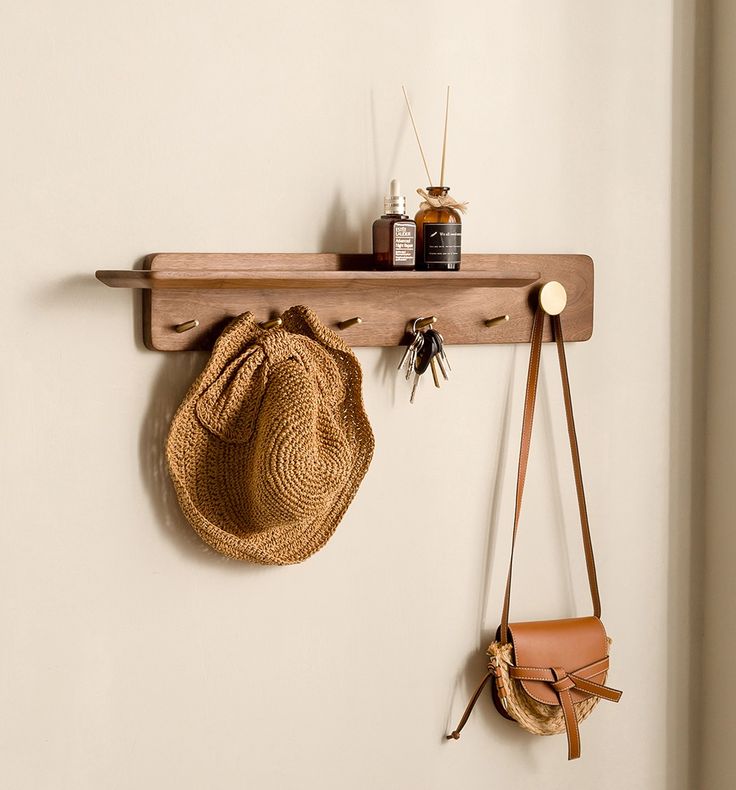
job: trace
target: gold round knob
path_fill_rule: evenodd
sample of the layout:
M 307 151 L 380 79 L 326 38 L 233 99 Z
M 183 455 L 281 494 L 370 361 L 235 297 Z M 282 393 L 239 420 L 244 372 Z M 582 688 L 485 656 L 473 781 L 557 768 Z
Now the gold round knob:
M 565 309 L 567 302 L 567 294 L 563 285 L 556 281 L 551 281 L 542 286 L 539 292 L 539 301 L 545 313 L 551 316 L 558 315 Z

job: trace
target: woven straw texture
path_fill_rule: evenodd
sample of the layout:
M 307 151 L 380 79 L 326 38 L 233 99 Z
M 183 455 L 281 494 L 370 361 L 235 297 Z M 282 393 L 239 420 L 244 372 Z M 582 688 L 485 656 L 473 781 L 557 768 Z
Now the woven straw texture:
M 204 541 L 227 557 L 264 564 L 294 564 L 306 559 L 327 543 L 354 497 L 371 461 L 375 441 L 362 403 L 362 370 L 352 350 L 307 307 L 295 306 L 282 314 L 283 327 L 263 331 L 250 313 L 245 313 L 231 322 L 218 339 L 206 367 L 189 390 L 172 421 L 166 448 L 168 467 L 181 508 L 190 524 Z
M 503 645 L 499 642 L 493 642 L 489 647 L 487 653 L 491 659 L 495 659 L 501 671 L 500 682 L 506 693 L 507 713 L 524 729 L 536 735 L 554 735 L 566 732 L 564 716 L 560 705 L 550 705 L 539 702 L 528 695 L 519 680 L 509 677 L 509 667 L 513 666 L 511 642 Z M 573 704 L 579 722 L 587 718 L 600 700 L 596 697 L 590 697 Z

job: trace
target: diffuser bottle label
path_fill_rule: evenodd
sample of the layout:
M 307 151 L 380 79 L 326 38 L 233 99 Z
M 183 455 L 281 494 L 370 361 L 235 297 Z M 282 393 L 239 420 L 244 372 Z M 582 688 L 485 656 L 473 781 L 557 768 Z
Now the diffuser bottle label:
M 458 223 L 425 223 L 423 226 L 424 262 L 429 268 L 448 269 L 459 269 L 461 261 L 461 237 L 462 225 Z
M 415 260 L 416 236 L 416 225 L 412 222 L 396 222 L 393 226 L 393 263 L 394 267 L 405 268 L 413 268 Z

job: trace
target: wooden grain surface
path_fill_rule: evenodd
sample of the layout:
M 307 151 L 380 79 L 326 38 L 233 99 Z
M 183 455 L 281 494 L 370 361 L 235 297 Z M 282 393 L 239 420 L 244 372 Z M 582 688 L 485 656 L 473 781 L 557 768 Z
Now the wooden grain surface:
M 463 254 L 461 277 L 454 273 L 382 273 L 366 272 L 370 255 L 307 254 L 163 253 L 149 256 L 144 267 L 153 274 L 164 271 L 172 281 L 187 282 L 174 273 L 199 272 L 224 273 L 223 281 L 240 280 L 248 285 L 209 287 L 154 287 L 143 291 L 144 342 L 150 349 L 166 351 L 208 349 L 230 319 L 249 310 L 261 321 L 273 318 L 294 304 L 306 304 L 314 310 L 323 322 L 338 331 L 351 346 L 394 346 L 406 341 L 406 323 L 419 316 L 437 315 L 439 328 L 448 344 L 511 343 L 529 342 L 536 294 L 542 283 L 558 279 L 568 292 L 568 304 L 562 316 L 566 340 L 581 341 L 591 338 L 593 323 L 593 262 L 587 255 Z M 179 335 L 174 326 L 194 319 L 200 320 L 197 328 Z M 338 330 L 337 323 L 359 315 L 364 321 L 345 330 Z M 484 321 L 508 313 L 510 320 L 489 328 Z M 285 283 L 284 273 L 294 280 Z

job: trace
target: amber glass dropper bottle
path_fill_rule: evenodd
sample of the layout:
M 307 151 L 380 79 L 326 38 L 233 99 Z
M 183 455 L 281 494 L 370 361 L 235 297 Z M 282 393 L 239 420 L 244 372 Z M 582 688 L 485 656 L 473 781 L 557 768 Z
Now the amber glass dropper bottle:
M 413 269 L 415 262 L 416 228 L 414 221 L 406 214 L 406 198 L 400 194 L 400 182 L 394 178 L 390 183 L 390 193 L 384 200 L 384 214 L 373 223 L 372 233 L 373 241 L 373 260 L 375 268 L 387 270 Z

